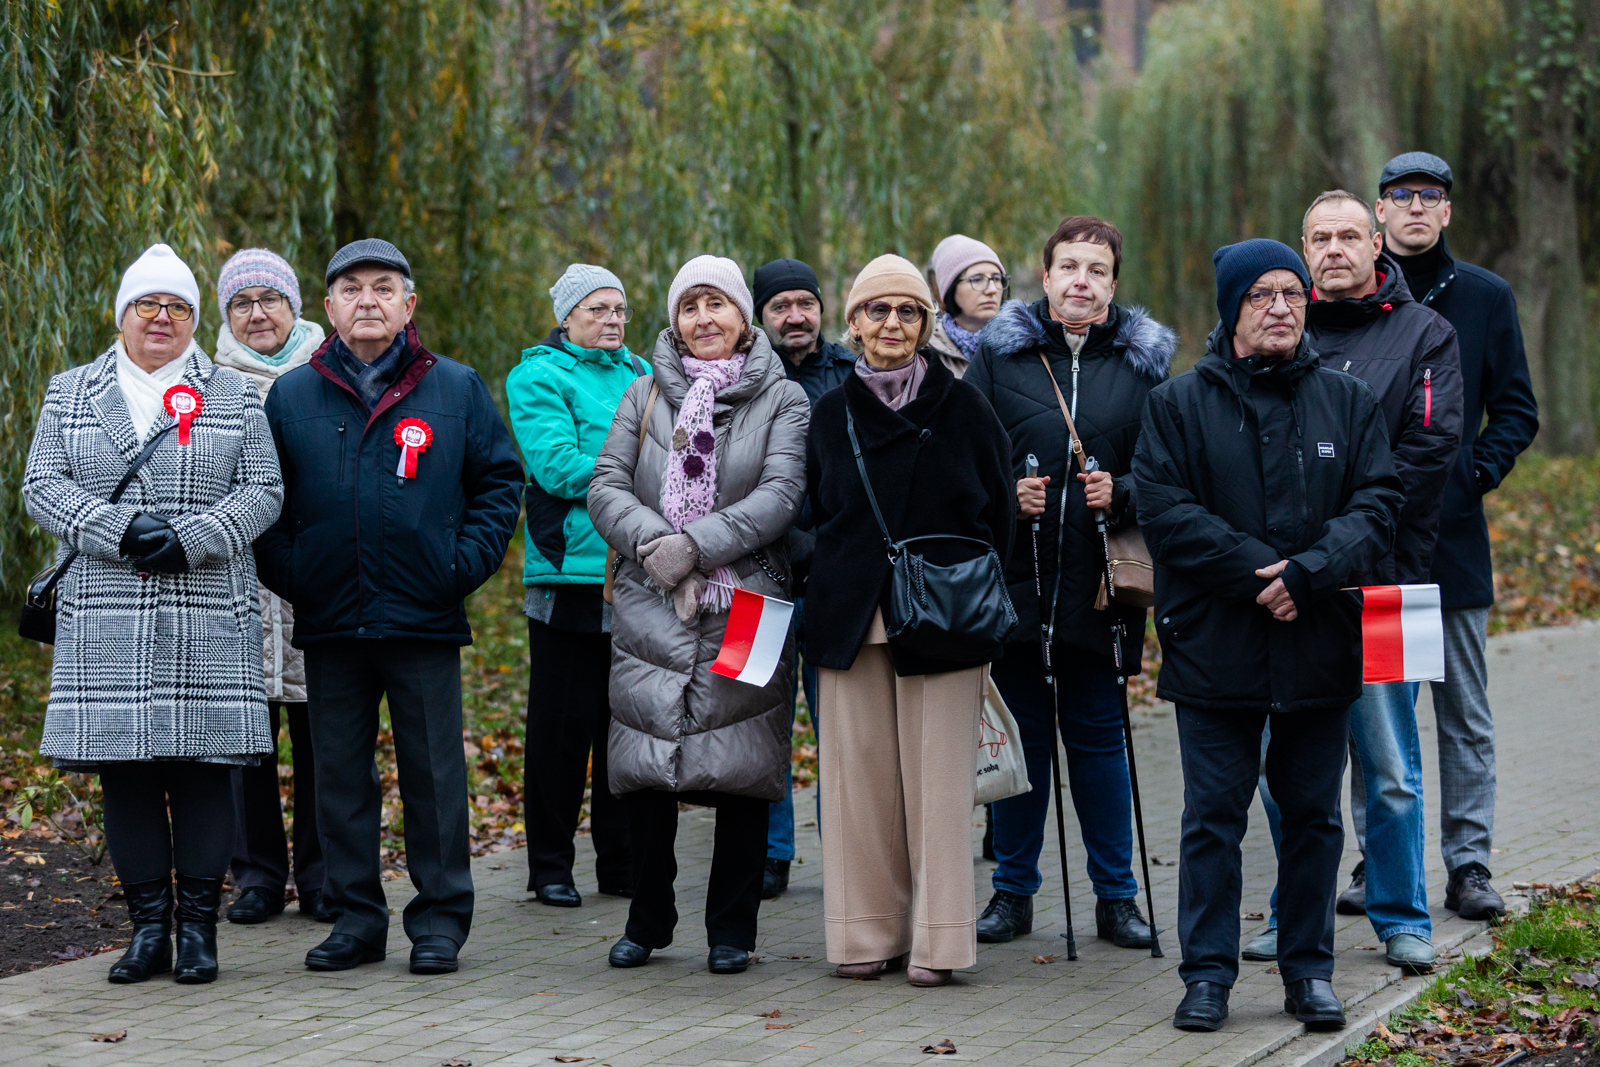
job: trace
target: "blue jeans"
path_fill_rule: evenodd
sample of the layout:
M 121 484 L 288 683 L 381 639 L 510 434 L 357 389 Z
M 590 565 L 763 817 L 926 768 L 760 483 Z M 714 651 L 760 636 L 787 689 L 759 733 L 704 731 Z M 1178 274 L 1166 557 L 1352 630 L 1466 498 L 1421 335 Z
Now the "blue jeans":
M 1132 804 L 1116 671 L 1111 657 L 1061 645 L 1054 651 L 1060 696 L 1060 729 L 1067 753 L 1066 773 L 1087 856 L 1087 868 L 1096 897 L 1103 899 L 1135 898 L 1139 888 L 1132 872 Z M 1052 786 L 1050 752 L 1054 742 L 1053 695 L 1045 680 L 1041 653 L 1037 645 L 1011 644 L 992 668 L 992 676 L 1018 724 L 1031 791 L 993 804 L 994 851 L 999 863 L 992 880 L 993 888 L 1025 896 L 1036 895 L 1042 880 L 1039 865 Z
M 1385 941 L 1403 932 L 1431 939 L 1431 919 L 1428 912 L 1424 863 L 1425 825 L 1420 745 L 1414 713 L 1419 683 L 1399 682 L 1364 685 L 1362 695 L 1350 708 L 1350 739 L 1356 765 L 1351 772 L 1362 776 L 1366 786 L 1365 817 L 1366 826 L 1365 877 L 1367 914 L 1379 939 Z M 1276 845 L 1278 838 L 1275 807 L 1264 789 L 1262 796 Z M 1276 926 L 1276 889 L 1273 901 Z
M 792 762 L 785 764 L 784 799 L 769 804 L 768 825 L 767 859 L 791 861 L 795 858 L 795 818 L 792 791 Z M 791 736 L 795 712 L 794 694 L 803 681 L 814 732 L 820 730 L 820 719 L 817 702 L 817 668 L 802 659 L 792 690 L 791 707 Z M 817 795 L 817 824 L 820 829 L 820 790 Z

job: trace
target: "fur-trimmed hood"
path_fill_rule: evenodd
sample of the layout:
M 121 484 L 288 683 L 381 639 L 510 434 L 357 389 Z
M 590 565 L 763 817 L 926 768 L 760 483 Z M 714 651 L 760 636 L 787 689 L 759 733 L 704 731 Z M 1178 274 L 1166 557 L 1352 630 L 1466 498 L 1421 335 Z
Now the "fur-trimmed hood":
M 1166 380 L 1178 341 L 1175 331 L 1159 322 L 1141 306 L 1114 305 L 1112 309 L 1115 334 L 1112 342 L 1134 370 L 1156 382 Z M 1001 309 L 982 330 L 981 341 L 998 357 L 1007 358 L 1020 352 L 1031 352 L 1051 340 L 1039 312 L 1045 301 L 1030 305 L 1020 300 L 1011 300 L 1004 303 Z M 1091 335 L 1097 328 L 1091 326 Z

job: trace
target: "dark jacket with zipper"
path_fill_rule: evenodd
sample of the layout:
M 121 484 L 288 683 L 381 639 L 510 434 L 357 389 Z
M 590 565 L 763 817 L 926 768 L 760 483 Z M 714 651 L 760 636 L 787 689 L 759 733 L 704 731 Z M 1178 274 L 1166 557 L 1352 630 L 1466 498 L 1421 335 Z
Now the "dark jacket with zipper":
M 1531 445 L 1539 429 L 1538 413 L 1512 288 L 1503 278 L 1481 267 L 1454 260 L 1442 235 L 1437 250 L 1437 271 L 1428 293 L 1413 293 L 1421 303 L 1443 316 L 1456 330 L 1463 386 L 1463 422 L 1460 446 L 1445 486 L 1430 580 L 1439 584 L 1444 610 L 1488 607 L 1494 603 L 1493 572 L 1488 531 L 1482 503 L 1483 495 L 1497 487 L 1512 470 L 1519 454 Z
M 471 367 L 423 349 L 414 324 L 407 324 L 399 374 L 371 413 L 331 362 L 332 335 L 306 365 L 280 378 L 268 397 L 266 414 L 285 476 L 285 503 L 278 521 L 254 543 L 262 584 L 296 605 L 295 647 L 338 638 L 415 638 L 469 645 L 473 638 L 462 602 L 500 566 L 518 517 L 523 476 L 514 443 L 482 379 Z M 415 478 L 398 478 L 401 448 L 395 439 L 396 424 L 407 418 L 419 418 L 432 429 L 432 440 L 417 459 Z
M 1440 522 L 1442 495 L 1462 434 L 1462 378 L 1455 330 L 1443 317 L 1414 301 L 1399 266 L 1386 253 L 1378 259 L 1378 289 L 1365 297 L 1332 301 L 1316 300 L 1307 308 L 1305 336 L 1324 366 L 1357 376 L 1371 387 L 1382 410 L 1394 460 L 1406 497 L 1392 550 L 1354 584 L 1373 585 L 1428 583 Z
M 979 351 L 964 379 L 989 399 L 1012 441 L 1012 479 L 1025 477 L 1027 454 L 1037 455 L 1041 475 L 1050 477 L 1038 538 L 1039 583 L 1047 605 L 1055 597 L 1055 640 L 1111 658 L 1110 626 L 1120 624 L 1123 666 L 1131 674 L 1140 673 L 1145 612 L 1117 606 L 1103 612 L 1093 605 L 1105 574 L 1105 549 L 1075 464 L 1067 474 L 1070 441 L 1066 423 L 1039 354 L 1043 351 L 1069 408 L 1076 402 L 1074 421 L 1086 452 L 1114 477 L 1111 529 L 1134 523 L 1138 491 L 1131 465 L 1147 394 L 1167 376 L 1177 336 L 1138 307 L 1110 306 L 1106 323 L 1091 326 L 1077 356 L 1070 351 L 1062 325 L 1050 318 L 1047 300 L 1030 305 L 1008 301 L 982 332 Z M 1042 610 L 1036 595 L 1031 523 L 1021 520 L 1016 531 L 1021 550 L 1012 553 L 1006 577 L 1020 620 L 1012 642 L 1038 643 Z M 1060 523 L 1065 489 L 1065 524 Z
M 1233 358 L 1231 338 L 1219 325 L 1195 369 L 1158 386 L 1150 395 L 1132 468 L 1139 484 L 1138 516 L 1155 564 L 1156 628 L 1163 650 L 1158 696 L 1198 710 L 1289 712 L 1344 709 L 1360 695 L 1363 680 L 1359 596 L 1343 591 L 1390 549 L 1403 499 L 1383 420 L 1370 388 L 1351 376 L 1322 368 L 1304 339 L 1291 361 Z M 1254 600 L 1271 583 L 1254 572 L 1288 558 L 1284 579 L 1299 613 L 1294 622 L 1281 623 Z
M 801 385 L 813 408 L 823 395 L 842 384 L 853 373 L 857 355 L 845 346 L 825 340 L 797 366 L 780 356 L 787 377 Z M 794 596 L 804 598 L 816 542 L 815 523 L 808 499 L 788 536 L 790 560 L 794 579 Z M 804 612 L 797 615 L 797 636 L 803 644 L 805 639 Z
M 849 670 L 867 634 L 874 612 L 887 604 L 891 570 L 885 540 L 868 501 L 847 432 L 846 408 L 853 416 L 869 478 L 893 540 L 937 534 L 974 538 L 994 546 L 1003 565 L 1012 547 L 1015 506 L 1009 442 L 991 407 L 976 389 L 953 376 L 934 352 L 923 350 L 929 364 L 918 395 L 896 412 L 880 401 L 854 373 L 818 401 L 813 410 L 807 448 L 807 483 L 818 536 L 807 601 L 807 658 L 818 667 Z M 891 660 L 898 676 L 948 672 L 982 664 L 929 659 L 900 652 L 890 645 Z M 917 547 L 931 562 L 947 564 L 974 557 L 973 546 L 932 542 Z

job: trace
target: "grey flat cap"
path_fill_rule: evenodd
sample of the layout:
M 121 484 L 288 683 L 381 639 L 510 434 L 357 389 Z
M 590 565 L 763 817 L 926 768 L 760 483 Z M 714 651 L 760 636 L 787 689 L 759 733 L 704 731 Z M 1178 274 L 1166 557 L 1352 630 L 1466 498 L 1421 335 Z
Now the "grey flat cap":
M 325 275 L 325 285 L 330 286 L 335 279 L 345 272 L 357 266 L 368 264 L 387 266 L 397 269 L 408 278 L 412 276 L 408 261 L 396 246 L 379 238 L 367 238 L 354 241 L 339 249 L 329 262 Z
M 1413 151 L 1400 154 L 1389 161 L 1382 170 L 1379 181 L 1380 194 L 1392 183 L 1409 176 L 1418 175 L 1431 178 L 1441 183 L 1447 192 L 1451 190 L 1453 183 L 1452 171 L 1448 163 L 1440 157 L 1427 152 Z

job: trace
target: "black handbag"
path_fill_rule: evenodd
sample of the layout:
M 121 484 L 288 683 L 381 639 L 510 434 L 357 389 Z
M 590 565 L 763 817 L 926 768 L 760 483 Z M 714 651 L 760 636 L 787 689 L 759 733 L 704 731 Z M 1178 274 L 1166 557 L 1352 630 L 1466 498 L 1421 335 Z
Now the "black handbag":
M 869 502 L 885 540 L 892 569 L 889 602 L 884 620 L 888 642 L 898 651 L 972 666 L 995 658 L 1016 627 L 1018 618 L 1009 596 L 1000 559 L 992 544 L 960 535 L 926 535 L 893 541 L 869 481 L 853 419 L 847 407 L 847 429 L 858 470 Z M 911 546 L 934 542 L 964 543 L 980 551 L 973 559 L 950 565 L 933 564 Z
M 79 554 L 75 548 L 57 565 L 43 569 L 32 577 L 27 584 L 24 604 L 19 622 L 19 634 L 25 639 L 53 645 L 55 641 L 57 612 L 56 587 Z M 162 438 L 178 426 L 174 422 L 156 434 L 144 447 L 108 498 L 108 503 L 117 504 L 139 469 L 154 451 Z

